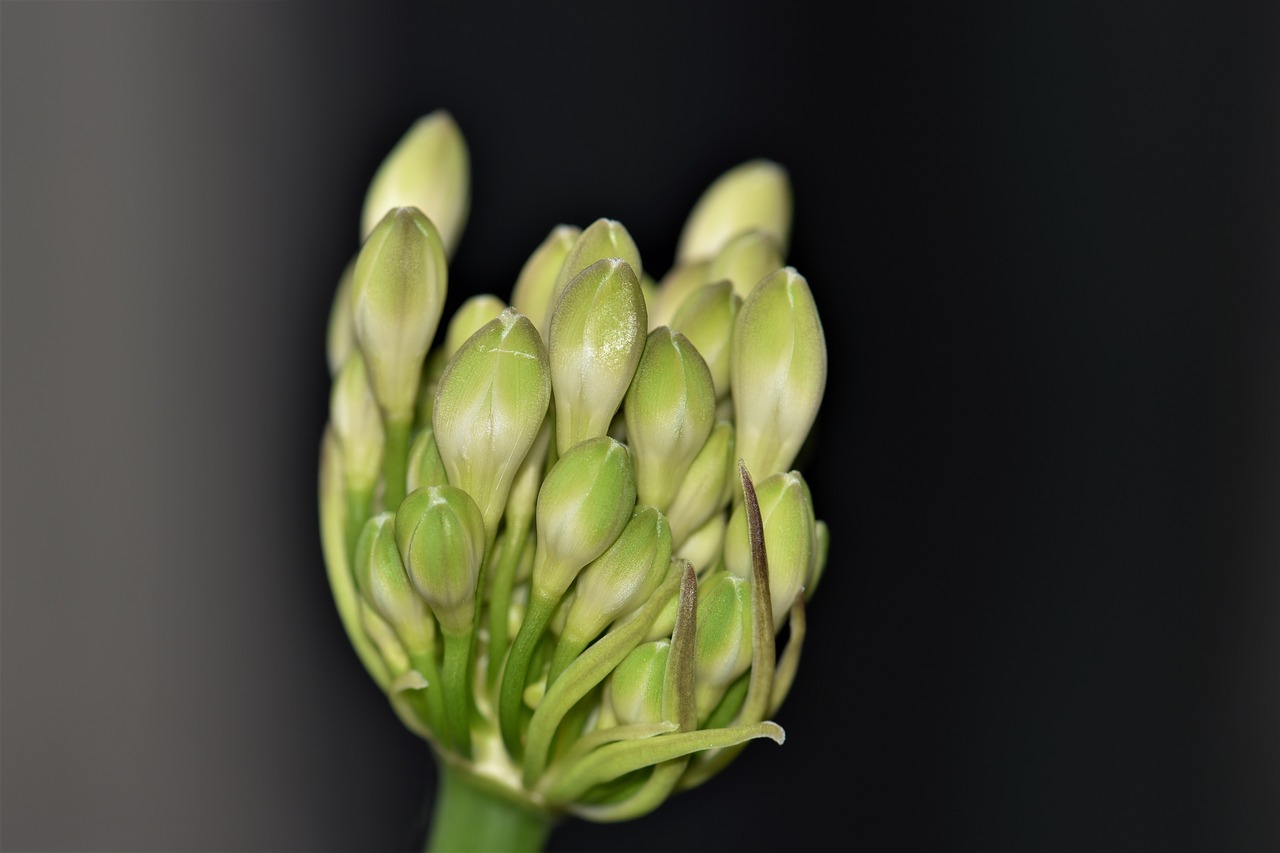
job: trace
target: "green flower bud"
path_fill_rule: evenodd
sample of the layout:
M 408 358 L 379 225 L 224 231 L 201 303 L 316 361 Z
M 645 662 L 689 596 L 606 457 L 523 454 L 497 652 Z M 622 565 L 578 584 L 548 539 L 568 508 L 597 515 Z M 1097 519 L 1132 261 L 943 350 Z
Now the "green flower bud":
M 750 582 L 727 572 L 718 572 L 709 576 L 699 587 L 696 621 L 696 680 L 695 697 L 699 718 L 703 718 L 715 705 L 727 687 L 750 668 L 752 657 L 752 602 Z
M 447 472 L 437 446 L 432 428 L 428 427 L 419 432 L 410 448 L 406 487 L 409 492 L 428 486 L 448 485 Z
M 763 280 L 743 303 L 737 317 L 732 344 L 731 385 L 735 409 L 737 452 L 754 478 L 762 479 L 790 466 L 816 418 L 826 384 L 827 354 L 822 325 L 806 280 L 789 266 Z
M 430 350 L 426 359 L 421 376 L 416 406 L 416 423 L 431 424 L 436 393 L 438 389 L 439 381 L 448 362 L 445 353 L 443 343 Z
M 434 224 L 417 209 L 401 207 L 388 212 L 359 251 L 354 272 L 353 304 L 355 335 L 366 358 L 374 392 L 387 418 L 406 422 L 412 417 L 424 359 L 441 318 L 447 285 L 447 269 L 444 250 Z
M 589 266 L 569 283 L 550 321 L 549 356 L 556 413 L 557 449 L 562 454 L 579 441 L 606 434 L 630 383 L 644 347 L 647 324 L 646 309 L 636 273 L 627 262 L 608 257 Z
M 747 230 L 733 237 L 718 252 L 710 267 L 710 281 L 731 280 L 736 296 L 744 300 L 760 281 L 783 266 L 783 256 L 777 240 L 772 234 L 759 230 Z
M 639 275 L 641 291 L 646 305 L 646 313 L 648 314 L 656 297 L 657 291 L 657 285 L 652 276 L 646 270 Z
M 357 349 L 350 353 L 335 379 L 330 396 L 330 420 L 342 453 L 343 469 L 348 487 L 360 490 L 372 489 L 380 473 L 385 443 L 385 434 L 381 413 L 372 392 L 363 358 Z
M 476 604 L 477 584 L 486 545 L 483 516 L 471 497 L 462 489 L 445 485 L 422 488 L 406 496 L 395 515 L 395 539 L 412 583 L 431 609 L 445 632 L 459 635 L 470 630 Z
M 619 725 L 662 722 L 665 718 L 663 704 L 666 671 L 670 648 L 670 640 L 663 639 L 641 644 L 629 653 L 610 674 L 608 683 L 609 703 Z
M 488 323 L 502 314 L 508 306 L 499 298 L 491 294 L 479 294 L 470 297 L 461 304 L 450 319 L 447 327 L 442 351 L 446 360 L 452 357 L 469 337 Z
M 650 330 L 662 325 L 672 326 L 676 312 L 690 294 L 711 281 L 709 277 L 710 261 L 702 261 L 677 265 L 669 270 L 656 285 L 656 290 L 650 305 L 648 320 Z
M 717 400 L 728 396 L 730 388 L 731 341 L 737 314 L 742 302 L 729 281 L 723 280 L 702 286 L 689 295 L 677 311 L 670 325 L 672 329 L 685 335 L 702 356 L 710 371 Z
M 815 523 L 814 535 L 815 539 L 815 557 L 812 572 L 806 584 L 806 595 L 812 596 L 818 585 L 826 565 L 829 549 L 829 529 L 825 522 L 818 519 Z
M 558 600 L 585 566 L 603 553 L 617 538 L 629 520 L 635 506 L 636 492 L 631 460 L 626 447 L 606 435 L 578 443 L 561 456 L 546 477 L 539 492 L 536 510 L 536 527 L 538 542 L 532 578 L 533 590 L 549 600 Z
M 737 474 L 734 441 L 734 426 L 731 421 L 721 420 L 715 424 L 703 445 L 682 476 L 676 493 L 667 510 L 667 516 L 672 528 L 673 540 L 678 547 L 697 529 L 729 503 L 731 496 L 727 483 L 737 484 Z M 703 564 L 690 558 L 696 567 L 702 568 Z
M 757 159 L 739 165 L 722 174 L 706 189 L 695 204 L 682 229 L 677 248 L 677 262 L 693 261 L 713 258 L 730 239 L 745 230 L 758 229 L 774 236 L 784 253 L 787 247 L 791 225 L 793 202 L 789 174 L 780 164 L 768 160 Z
M 727 523 L 727 515 L 718 511 L 692 532 L 675 550 L 676 556 L 688 560 L 695 568 L 700 578 L 723 567 L 723 552 Z
M 563 224 L 555 226 L 528 258 L 521 269 L 512 292 L 511 306 L 529 318 L 547 340 L 547 322 L 554 306 L 552 298 L 560 272 L 571 249 L 583 231 L 579 227 Z
M 685 336 L 660 326 L 648 335 L 624 402 L 627 442 L 632 452 L 635 468 L 638 501 L 665 511 L 674 497 L 687 470 L 707 440 L 714 422 L 715 395 L 712 377 L 702 357 Z
M 398 207 L 416 207 L 429 217 L 438 230 L 447 256 L 452 256 L 464 229 L 470 208 L 470 164 L 467 144 L 451 114 L 444 110 L 436 110 L 417 120 L 385 158 L 373 176 L 364 201 L 361 232 L 366 238 L 390 209 Z
M 352 302 L 355 261 L 354 255 L 345 268 L 338 282 L 331 308 L 326 337 L 326 351 L 330 375 L 335 376 L 345 362 L 348 354 L 356 347 Z
M 450 361 L 440 381 L 433 412 L 435 438 L 451 484 L 467 491 L 481 508 L 490 537 L 494 535 L 508 497 L 513 478 L 534 441 L 548 409 L 551 390 L 546 350 L 530 320 L 509 308 L 466 340 Z
M 434 643 L 434 624 L 427 604 L 409 581 L 395 538 L 395 516 L 388 511 L 371 517 L 365 524 L 357 542 L 353 569 L 361 596 L 385 622 L 389 624 L 410 655 L 430 650 Z
M 776 473 L 754 485 L 760 512 L 768 564 L 769 584 L 775 630 L 780 628 L 796 597 L 801 593 L 813 567 L 815 526 L 812 503 L 807 484 L 798 471 Z M 739 578 L 748 579 L 752 576 L 751 553 L 744 506 L 740 502 L 731 515 L 725 537 L 724 556 L 726 568 Z
M 548 302 L 547 326 L 549 327 L 559 301 L 570 282 L 586 269 L 602 259 L 619 259 L 627 264 L 638 281 L 644 276 L 639 250 L 628 231 L 619 221 L 600 217 L 580 233 L 567 254 L 559 271 Z M 643 302 L 643 291 L 639 292 Z

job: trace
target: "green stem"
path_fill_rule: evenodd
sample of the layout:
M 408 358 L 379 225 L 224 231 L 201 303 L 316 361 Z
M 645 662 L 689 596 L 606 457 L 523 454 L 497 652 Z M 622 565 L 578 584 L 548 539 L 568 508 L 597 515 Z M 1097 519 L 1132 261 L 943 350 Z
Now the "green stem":
M 508 753 L 517 760 L 523 752 L 520 727 L 524 693 L 530 662 L 555 608 L 556 602 L 541 595 L 534 589 L 525 617 L 512 646 L 504 668 L 499 698 L 499 719 L 501 732 Z
M 428 682 L 425 691 L 425 701 L 426 723 L 439 741 L 452 746 L 454 736 L 449 723 L 444 701 L 444 684 L 431 652 L 424 651 L 411 655 L 411 664 L 423 677 Z
M 384 476 L 385 480 L 384 505 L 388 511 L 395 512 L 405 496 L 410 433 L 412 426 L 412 417 L 406 418 L 388 418 L 385 422 L 386 441 L 384 455 Z
M 470 708 L 471 696 L 470 675 L 471 641 L 474 632 L 468 631 L 457 634 L 444 632 L 444 651 L 443 682 L 446 712 L 456 748 L 463 757 L 470 757 L 471 751 L 470 728 Z
M 541 853 L 556 820 L 552 815 L 515 801 L 488 789 L 454 766 L 441 761 L 439 782 L 432 822 L 424 849 L 426 853 Z

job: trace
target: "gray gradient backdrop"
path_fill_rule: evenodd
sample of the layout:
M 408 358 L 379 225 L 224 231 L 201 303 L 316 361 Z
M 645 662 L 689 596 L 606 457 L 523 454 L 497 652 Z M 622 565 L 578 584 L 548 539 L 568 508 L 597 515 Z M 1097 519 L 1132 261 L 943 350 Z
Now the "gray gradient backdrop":
M 333 284 L 355 246 L 360 199 L 376 163 L 415 117 L 439 106 L 454 111 L 472 147 L 476 197 L 449 293 L 508 292 L 521 262 L 555 223 L 620 218 L 659 272 L 670 262 L 679 222 L 706 181 L 749 156 L 772 156 L 791 168 L 798 198 L 793 262 L 810 279 L 827 325 L 833 371 L 810 477 L 820 514 L 833 523 L 832 567 L 810 612 L 810 637 L 796 689 L 780 714 L 786 746 L 753 745 L 724 776 L 626 827 L 563 826 L 551 850 L 818 850 L 842 835 L 863 850 L 1280 851 L 1280 545 L 1275 534 L 1280 498 L 1279 97 L 1275 9 L 1217 13 L 1218 4 L 930 4 L 850 6 L 846 22 L 816 3 L 471 6 L 280 2 L 18 2 L 0 1 L 0 357 L 3 366 L 0 617 L 0 844 L 8 851 L 402 850 L 420 845 L 435 777 L 424 746 L 401 728 L 346 646 L 323 578 L 315 519 L 315 458 L 327 400 L 324 330 Z

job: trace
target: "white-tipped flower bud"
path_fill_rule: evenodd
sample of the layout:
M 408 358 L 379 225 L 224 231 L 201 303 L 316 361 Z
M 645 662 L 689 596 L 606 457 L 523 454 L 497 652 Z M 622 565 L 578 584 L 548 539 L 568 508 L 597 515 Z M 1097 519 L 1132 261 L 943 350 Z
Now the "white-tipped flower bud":
M 448 364 L 441 378 L 433 410 L 433 424 L 436 443 L 452 484 L 468 492 L 480 508 L 491 537 L 503 513 L 513 478 L 537 435 L 548 408 L 551 390 L 547 355 L 541 339 L 531 322 L 513 309 L 507 309 L 466 340 Z
M 729 281 L 723 280 L 702 286 L 689 295 L 677 311 L 670 325 L 672 329 L 685 335 L 703 357 L 711 374 L 717 399 L 725 399 L 730 391 L 731 342 L 737 314 L 742 302 Z
M 434 438 L 434 431 L 430 426 L 419 432 L 410 448 L 407 475 L 407 492 L 428 486 L 444 485 L 448 484 L 448 475 Z
M 631 382 L 644 347 L 647 327 L 646 309 L 636 273 L 626 261 L 608 257 L 587 267 L 568 284 L 551 319 L 548 348 L 556 413 L 557 449 L 560 454 L 582 440 L 607 434 L 611 422 Z
M 681 477 L 679 487 L 667 510 L 667 516 L 672 528 L 673 540 L 678 547 L 711 517 L 728 504 L 731 495 L 725 484 L 731 479 L 736 484 L 737 478 L 733 423 L 723 420 L 715 424 L 700 450 Z M 704 565 L 691 559 L 700 570 Z
M 736 426 L 736 450 L 754 479 L 761 479 L 789 467 L 808 434 L 820 407 L 825 387 L 827 371 L 827 353 L 821 320 L 806 280 L 789 266 L 767 277 L 751 293 L 738 312 L 732 344 L 731 380 Z
M 387 212 L 359 251 L 354 272 L 353 312 L 356 338 L 365 357 L 375 395 L 388 419 L 407 421 L 412 417 L 425 357 L 440 321 L 447 287 L 447 268 L 443 245 L 433 223 L 416 208 L 397 208 Z
M 654 295 L 650 303 L 648 321 L 650 330 L 662 325 L 672 326 L 677 311 L 690 294 L 711 281 L 709 277 L 710 261 L 700 261 L 677 265 L 669 270 L 657 283 Z
M 624 725 L 660 722 L 664 720 L 663 703 L 667 666 L 671 641 L 666 639 L 643 643 L 631 651 L 610 674 L 608 683 L 610 706 L 619 724 Z
M 446 361 L 453 356 L 469 337 L 488 323 L 501 315 L 507 306 L 500 298 L 491 294 L 477 294 L 466 299 L 457 309 L 450 319 L 446 329 L 442 353 Z
M 674 497 L 689 467 L 707 440 L 714 422 L 715 392 L 711 375 L 702 357 L 685 336 L 660 326 L 648 335 L 624 403 L 627 442 L 632 452 L 636 476 L 638 501 L 665 511 Z
M 813 508 L 807 485 L 798 471 L 775 473 L 754 485 L 762 523 L 767 560 L 770 592 L 775 629 L 780 628 L 795 599 L 801 592 L 811 573 L 815 553 Z M 739 503 L 731 515 L 725 537 L 724 554 L 726 568 L 740 578 L 749 579 L 752 575 L 751 551 L 744 505 Z
M 752 601 L 750 583 L 728 572 L 711 574 L 699 587 L 696 620 L 696 701 L 699 717 L 705 716 L 714 706 L 728 686 L 750 668 L 752 657 Z
M 727 515 L 722 512 L 717 512 L 689 534 L 681 544 L 674 549 L 676 556 L 688 560 L 694 567 L 700 577 L 723 568 L 723 552 L 727 522 Z
M 356 545 L 353 569 L 358 588 L 363 598 L 385 622 L 389 624 L 404 647 L 412 654 L 430 650 L 434 640 L 434 624 L 427 604 L 409 580 L 395 538 L 393 513 L 383 512 L 369 519 L 365 524 Z
M 638 248 L 626 228 L 616 220 L 601 218 L 596 220 L 580 233 L 570 248 L 558 273 L 548 301 L 547 328 L 560 300 L 570 282 L 586 269 L 601 260 L 613 258 L 622 260 L 628 265 L 639 283 L 643 275 L 643 269 Z M 643 290 L 640 294 L 643 302 Z
M 467 144 L 454 118 L 446 110 L 436 110 L 417 120 L 384 159 L 372 178 L 364 200 L 361 232 L 366 238 L 389 209 L 400 207 L 415 207 L 424 212 L 438 228 L 447 256 L 452 256 L 464 229 L 470 209 L 470 162 Z
M 521 269 L 512 292 L 511 304 L 516 310 L 530 318 L 545 340 L 547 339 L 547 322 L 554 306 L 551 298 L 556 291 L 556 284 L 569 252 L 583 231 L 579 227 L 563 224 L 555 226 L 528 258 Z
M 710 281 L 730 280 L 735 293 L 740 299 L 745 299 L 760 281 L 783 266 L 783 256 L 777 240 L 772 234 L 759 230 L 747 230 L 733 237 L 718 252 L 710 267 Z
M 763 159 L 757 159 L 739 165 L 722 174 L 701 195 L 686 220 L 679 239 L 676 257 L 679 263 L 713 258 L 730 239 L 743 231 L 757 229 L 773 235 L 785 255 L 790 233 L 793 203 L 791 186 L 788 172 L 778 163 Z
M 372 489 L 380 473 L 385 443 L 385 434 L 381 413 L 370 386 L 364 360 L 359 351 L 352 351 L 335 379 L 330 396 L 330 420 L 342 454 L 343 471 L 348 487 L 358 490 Z
M 476 588 L 486 545 L 483 517 L 471 497 L 461 489 L 446 485 L 425 487 L 406 496 L 395 515 L 395 540 L 413 585 L 430 607 L 444 631 L 455 635 L 470 631 L 477 595 Z

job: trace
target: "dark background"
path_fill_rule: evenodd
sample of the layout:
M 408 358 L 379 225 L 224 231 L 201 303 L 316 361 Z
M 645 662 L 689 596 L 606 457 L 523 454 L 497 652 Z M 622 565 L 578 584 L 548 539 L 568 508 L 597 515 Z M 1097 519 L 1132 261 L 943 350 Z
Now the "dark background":
M 410 4 L 356 3 L 6 3 L 0 4 L 3 318 L 2 742 L 0 843 L 10 851 L 374 851 L 418 848 L 435 779 L 427 748 L 401 727 L 347 645 L 323 577 L 315 512 L 316 449 L 327 412 L 324 331 L 334 283 L 356 244 L 362 194 L 378 162 L 416 117 L 440 106 L 453 111 L 472 149 L 474 208 L 451 273 L 449 310 L 471 292 L 508 293 L 521 263 L 555 223 L 617 218 L 633 233 L 649 270 L 666 271 L 684 215 L 711 178 L 748 157 L 768 156 L 789 167 L 797 200 L 790 263 L 809 279 L 827 330 L 831 376 L 806 473 L 834 539 L 797 683 L 779 715 L 787 744 L 755 743 L 720 777 L 628 825 L 565 824 L 550 839 L 552 851 L 748 850 L 1277 851 L 1280 846 L 1280 10 L 1275 4 L 683 3 Z

